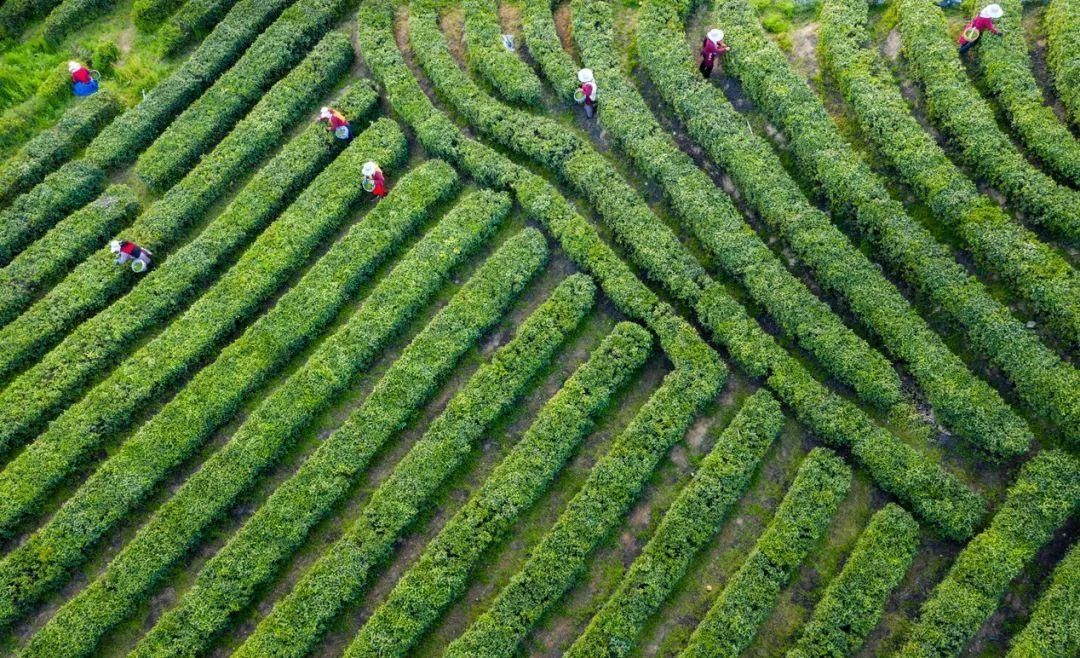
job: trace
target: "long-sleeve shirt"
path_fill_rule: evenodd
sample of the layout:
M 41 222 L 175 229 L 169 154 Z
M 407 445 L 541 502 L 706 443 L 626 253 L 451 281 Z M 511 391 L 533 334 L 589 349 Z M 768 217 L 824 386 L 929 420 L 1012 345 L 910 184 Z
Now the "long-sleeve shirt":
M 347 119 L 339 112 L 335 110 L 331 110 L 331 115 L 329 121 L 331 130 L 335 130 L 340 127 L 349 125 Z
M 977 16 L 966 25 L 960 36 L 959 41 L 962 44 L 969 42 L 964 35 L 970 28 L 975 28 L 981 33 L 989 31 L 995 34 L 1000 34 L 993 21 L 993 19 L 981 16 Z
M 715 43 L 710 39 L 706 37 L 703 42 L 701 50 L 701 56 L 703 60 L 707 65 L 711 66 L 715 63 L 715 58 L 719 55 L 730 50 L 730 47 L 724 44 L 722 40 L 719 44 Z
M 76 83 L 90 83 L 92 79 L 91 75 L 88 69 L 84 67 L 80 67 L 72 72 L 71 75 L 72 81 Z

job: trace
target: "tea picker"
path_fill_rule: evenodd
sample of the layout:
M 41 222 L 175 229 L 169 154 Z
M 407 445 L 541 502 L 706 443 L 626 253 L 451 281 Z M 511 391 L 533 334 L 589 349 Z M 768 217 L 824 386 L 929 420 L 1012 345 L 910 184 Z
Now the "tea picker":
M 387 191 L 385 181 L 385 177 L 382 171 L 374 161 L 367 161 L 362 168 L 362 186 L 365 191 L 369 192 L 378 199 L 387 196 Z
M 91 71 L 77 61 L 68 61 L 68 68 L 73 84 L 73 91 L 76 96 L 88 96 L 96 92 L 99 87 L 98 81 Z
M 714 28 L 709 31 L 703 41 L 700 53 L 702 59 L 699 66 L 699 70 L 705 79 L 709 79 L 712 73 L 715 63 L 717 57 L 731 50 L 731 48 L 723 42 L 724 34 L 722 30 Z
M 591 118 L 594 116 L 597 97 L 597 86 L 591 69 L 580 69 L 577 75 L 580 85 L 579 89 L 575 91 L 574 97 L 576 102 L 584 105 L 585 113 L 587 117 Z
M 338 110 L 327 107 L 322 107 L 320 114 L 320 121 L 326 121 L 328 124 L 328 128 L 338 139 L 345 140 L 349 139 L 350 135 L 350 128 L 348 120 Z
M 994 25 L 994 20 L 1002 17 L 1004 12 L 1001 6 L 995 3 L 985 6 L 974 19 L 968 22 L 961 34 L 959 40 L 959 52 L 963 54 L 977 43 L 982 33 L 989 31 L 996 35 L 1001 35 L 1001 31 Z
M 116 254 L 115 264 L 119 265 L 123 265 L 130 262 L 132 271 L 139 273 L 146 271 L 150 267 L 152 253 L 148 250 L 139 246 L 133 242 L 125 240 L 114 240 L 110 242 L 110 249 L 112 253 Z

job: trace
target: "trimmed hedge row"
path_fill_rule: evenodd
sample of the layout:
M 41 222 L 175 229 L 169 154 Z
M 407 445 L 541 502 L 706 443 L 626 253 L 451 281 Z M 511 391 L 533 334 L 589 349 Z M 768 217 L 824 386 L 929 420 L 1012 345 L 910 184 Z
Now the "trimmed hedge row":
M 501 37 L 502 31 L 497 13 L 497 0 L 463 0 L 462 7 L 464 20 L 463 33 L 469 66 L 488 82 L 497 94 L 509 102 L 525 105 L 537 105 L 541 96 L 541 82 L 526 62 L 503 46 Z
M 1001 191 L 1024 215 L 1029 222 L 1043 226 L 1071 246 L 1080 246 L 1080 192 L 1060 185 L 1030 164 L 999 128 L 993 111 L 968 79 L 948 33 L 944 15 L 935 5 L 918 0 L 903 0 L 896 5 L 903 52 L 913 78 L 923 86 L 926 110 L 938 128 L 955 142 L 968 165 Z
M 158 47 L 165 56 L 175 56 L 193 42 L 210 31 L 233 6 L 238 0 L 186 0 L 183 5 L 160 26 L 156 41 Z
M 443 611 L 465 592 L 473 569 L 489 548 L 508 534 L 521 513 L 530 508 L 550 486 L 618 389 L 626 385 L 648 357 L 652 341 L 650 333 L 634 323 L 620 322 L 589 357 L 543 407 L 529 429 L 473 495 L 426 546 L 420 557 L 398 580 L 391 592 L 366 622 L 344 654 L 350 658 L 377 655 L 383 658 L 403 657 L 435 622 Z M 287 598 L 260 624 L 239 651 L 267 655 L 274 639 L 298 617 L 288 617 Z
M 214 259 L 223 257 L 224 253 L 200 249 L 202 241 L 220 237 L 219 247 L 239 247 L 270 220 L 286 199 L 273 194 L 292 196 L 291 186 L 299 190 L 335 152 L 324 129 L 314 135 L 314 127 L 307 136 L 285 147 L 278 158 L 259 175 L 221 216 L 222 224 L 213 224 L 190 244 L 191 250 L 181 251 L 116 304 L 78 328 L 73 337 L 86 337 L 81 349 L 68 352 L 87 360 L 87 353 L 113 354 L 118 346 L 108 339 L 135 313 L 161 311 L 153 307 L 156 302 L 171 303 L 170 311 L 184 302 L 204 277 L 216 271 Z M 0 535 L 8 534 L 52 492 L 59 482 L 108 437 L 125 427 L 153 389 L 128 384 L 120 375 L 93 389 L 53 421 L 24 452 L 16 456 L 0 474 Z M 230 326 L 222 326 L 203 336 L 189 335 L 190 342 L 170 355 L 174 358 L 186 357 L 179 364 L 193 366 L 192 356 L 212 350 L 223 332 L 230 332 Z M 416 188 L 413 203 L 428 200 L 433 203 L 442 197 L 423 192 L 430 188 L 449 191 L 450 182 L 421 170 L 403 180 Z M 283 170 L 294 165 L 311 169 L 298 182 Z M 373 133 L 394 134 L 397 130 L 390 123 L 379 125 Z M 252 253 L 267 253 L 262 246 L 282 229 L 277 229 L 256 243 L 260 248 Z M 417 221 L 424 209 L 423 205 L 402 216 Z M 371 146 L 380 142 L 370 134 L 363 139 Z M 309 234 L 306 227 L 297 228 L 301 237 Z M 346 100 L 358 94 L 346 93 Z M 340 174 L 341 180 L 350 174 Z
M 225 513 L 293 444 L 304 428 L 336 398 L 388 343 L 429 301 L 454 268 L 472 255 L 506 214 L 504 200 L 476 196 L 461 203 L 413 247 L 367 297 L 363 305 L 306 360 L 301 367 L 256 408 L 221 450 L 214 454 L 152 518 L 124 548 L 99 579 L 69 603 L 30 642 L 34 655 L 48 656 L 59 648 L 74 644 L 90 651 L 106 632 L 132 612 L 138 603 L 150 596 L 161 579 L 202 538 L 202 532 Z M 449 166 L 435 160 L 406 175 L 387 199 L 365 221 L 380 222 L 384 205 L 391 215 L 404 211 L 423 215 L 423 205 L 452 189 L 456 178 Z M 227 417 L 212 409 L 200 410 L 190 404 L 188 414 L 208 434 Z M 294 313 L 301 312 L 304 297 L 321 291 L 305 285 L 282 301 Z M 221 369 L 213 382 L 205 378 L 196 382 L 202 393 L 228 375 Z M 329 262 L 339 265 L 349 252 L 338 248 Z M 171 431 L 182 431 L 184 416 L 178 416 Z M 369 230 L 355 230 L 352 236 L 371 239 Z M 250 343 L 250 357 L 259 354 L 258 343 Z M 364 250 L 363 242 L 351 239 L 354 249 Z M 248 333 L 253 338 L 262 338 L 258 329 Z M 244 365 L 243 360 L 228 358 L 233 364 Z M 319 287 L 335 283 L 330 276 Z M 210 414 L 212 422 L 196 417 Z M 418 183 L 430 188 L 417 190 Z M 346 298 L 339 295 L 336 306 Z M 303 340 L 298 333 L 291 340 Z
M 101 169 L 82 161 L 73 161 L 47 176 L 42 183 L 15 199 L 11 206 L 0 213 L 0 266 L 5 266 L 24 248 L 51 228 L 64 217 L 94 199 L 105 186 L 105 174 Z
M 797 643 L 787 654 L 787 658 L 813 658 L 823 656 L 843 657 L 855 654 L 880 620 L 890 594 L 899 584 L 910 567 L 918 546 L 918 524 L 906 511 L 892 502 L 873 515 L 839 574 L 830 582 L 824 594 L 815 607 L 812 617 L 802 628 Z
M 264 29 L 287 7 L 296 0 L 239 0 L 236 4 L 184 63 L 147 93 L 141 102 L 115 119 L 93 140 L 84 153 L 84 158 L 104 169 L 111 170 L 122 168 L 134 162 L 141 151 L 161 134 L 162 130 L 243 54 Z
M 1041 597 L 1027 624 L 1022 631 L 1013 638 L 1008 658 L 1074 658 L 1080 651 L 1080 615 L 1076 614 L 1080 607 L 1080 544 L 1075 544 L 1054 570 L 1051 583 Z
M 1080 51 L 1080 3 L 1075 0 L 1050 0 L 1044 19 L 1047 32 L 1047 60 L 1059 98 L 1066 109 L 1074 124 L 1080 127 L 1080 59 L 1077 55 Z
M 874 48 L 864 47 L 868 6 L 860 0 L 825 0 L 821 14 L 820 42 L 825 66 L 834 77 L 870 141 L 933 212 L 960 235 L 984 271 L 1003 276 L 1010 288 L 1033 305 L 1068 343 L 1080 342 L 1080 278 L 1063 258 L 1009 218 L 990 198 L 983 197 L 911 114 L 896 85 L 879 78 L 875 72 L 885 68 Z M 882 221 L 863 230 L 871 238 L 879 232 L 880 253 L 962 326 L 970 345 L 998 365 L 1015 385 L 1019 396 L 1037 413 L 1057 425 L 1073 440 L 1080 436 L 1080 412 L 1072 396 L 1080 386 L 1080 375 L 1050 350 L 941 248 L 927 231 L 898 213 L 880 213 Z M 870 178 L 849 176 L 846 182 L 854 192 L 856 183 Z
M 733 575 L 692 634 L 686 647 L 680 655 L 689 658 L 712 658 L 718 656 L 735 656 L 743 652 L 752 642 L 760 625 L 773 610 L 777 597 L 790 580 L 802 562 L 824 534 L 851 484 L 851 471 L 840 458 L 826 448 L 816 448 L 809 453 L 800 466 L 794 481 L 781 502 L 768 526 L 745 561 Z
M 410 19 L 410 39 L 421 45 L 416 56 L 434 84 L 476 128 L 502 143 L 552 168 L 588 198 L 601 214 L 623 224 L 622 231 L 635 234 L 635 241 L 624 241 L 654 270 L 663 271 L 673 282 L 673 292 L 683 301 L 694 301 L 713 280 L 670 230 L 651 211 L 640 194 L 627 185 L 613 165 L 594 150 L 589 142 L 555 121 L 510 108 L 483 94 L 453 60 L 431 10 L 417 10 Z M 754 251 L 734 254 L 725 262 L 767 307 L 787 333 L 794 335 L 832 374 L 855 389 L 868 402 L 886 408 L 902 400 L 899 378 L 886 360 L 842 324 L 835 315 L 790 276 L 784 281 L 779 267 L 768 269 L 768 262 L 777 263 L 771 252 L 761 269 L 778 275 L 777 280 L 759 283 L 749 259 L 763 257 L 768 250 L 742 222 L 731 202 L 718 192 L 707 199 L 721 205 L 704 209 L 703 199 L 679 195 L 680 210 L 692 204 L 695 219 L 716 212 L 701 233 L 709 235 L 708 246 L 718 249 L 732 239 Z M 640 117 L 628 114 L 633 110 L 621 102 L 615 89 L 609 99 L 600 104 L 600 114 L 627 112 L 611 122 L 626 121 L 615 128 L 606 122 L 608 129 L 633 142 L 627 131 L 640 131 L 649 125 Z M 660 159 L 655 151 L 636 148 L 634 153 L 642 159 L 641 167 L 656 170 L 655 160 L 675 163 L 677 156 L 669 151 Z M 696 190 L 716 190 L 710 180 L 700 180 Z M 667 142 L 652 143 L 647 148 L 663 150 Z M 726 233 L 710 235 L 726 223 Z M 690 171 L 698 172 L 691 162 L 683 162 Z M 575 24 L 575 31 L 589 28 Z M 686 167 L 677 174 L 687 174 Z
M 967 368 L 876 266 L 835 224 L 806 198 L 765 138 L 754 134 L 720 89 L 708 83 L 694 70 L 683 35 L 654 49 L 641 47 L 641 62 L 663 98 L 682 120 L 690 137 L 735 181 L 765 223 L 787 243 L 795 254 L 814 271 L 816 280 L 846 301 L 856 318 L 876 334 L 894 358 L 904 362 L 943 425 L 971 443 L 995 455 L 1013 456 L 1025 451 L 1033 435 L 1024 421 L 1009 408 L 996 391 Z M 763 34 L 750 7 L 736 0 L 722 3 L 725 25 L 732 25 L 731 50 L 725 57 L 725 71 L 739 71 L 748 94 L 778 123 L 793 134 L 792 145 L 803 163 L 809 161 L 832 198 L 847 201 L 854 153 L 843 159 L 836 146 L 843 143 L 817 97 L 787 68 L 787 60 Z M 672 0 L 671 7 L 689 4 Z
M 1046 104 L 1041 89 L 1032 72 L 1032 64 L 1024 37 L 1022 23 L 1023 8 L 1020 0 L 1005 0 L 1003 4 L 1004 16 L 997 21 L 1004 34 L 981 41 L 975 50 L 977 63 L 984 83 L 997 100 L 1013 128 L 1030 151 L 1048 168 L 1074 186 L 1080 185 L 1080 143 Z
M 53 127 L 36 135 L 0 167 L 0 207 L 16 196 L 38 184 L 50 172 L 72 157 L 78 150 L 82 148 L 110 121 L 121 111 L 122 105 L 116 97 L 107 90 L 102 90 L 87 99 L 76 103 L 65 112 Z
M 354 55 L 347 37 L 339 34 L 327 38 L 295 72 L 264 98 L 264 103 L 181 184 L 153 206 L 123 233 L 137 235 L 134 241 L 152 250 L 162 260 L 164 252 L 210 203 L 283 137 L 292 122 L 348 69 Z M 121 303 L 117 308 L 75 328 L 62 343 L 0 393 L 0 418 L 4 419 L 0 437 L 0 453 L 27 436 L 49 413 L 78 393 L 82 385 L 139 334 L 163 319 L 183 299 L 189 299 L 199 292 L 196 282 L 209 280 L 214 273 L 211 268 L 197 273 L 189 272 L 185 289 L 148 299 L 144 293 Z M 66 306 L 54 306 L 54 300 L 72 296 L 80 310 L 99 308 L 114 294 L 139 279 L 125 268 L 116 268 L 108 251 L 103 249 L 79 268 L 38 305 L 55 327 L 61 317 L 69 317 Z M 4 348 L 5 360 L 17 361 L 31 356 L 18 350 L 25 345 L 39 345 L 51 338 L 37 333 L 32 336 L 19 335 L 36 316 L 32 309 L 26 322 L 11 323 L 0 335 L 10 329 L 20 341 Z M 382 138 L 367 142 L 367 148 L 395 154 L 383 145 L 391 144 L 399 132 L 389 122 L 382 127 Z M 165 273 L 154 277 L 153 289 L 159 281 L 173 284 L 172 269 L 161 268 Z M 220 254 L 224 245 L 215 245 L 204 257 Z M 99 275 L 87 285 L 80 285 L 91 272 Z M 221 325 L 219 332 L 227 334 L 228 328 Z M 195 352 L 205 348 L 188 345 Z
M 347 0 L 300 0 L 296 4 L 285 10 L 277 20 L 259 36 L 242 57 L 201 96 L 173 121 L 139 158 L 135 166 L 135 174 L 152 190 L 163 193 L 199 162 L 200 155 L 210 150 L 226 134 L 237 120 L 255 104 L 278 78 L 288 72 L 341 16 Z
M 565 655 L 571 658 L 625 656 L 632 650 L 644 626 L 682 578 L 694 557 L 718 532 L 731 506 L 741 497 L 763 457 L 783 426 L 783 414 L 777 401 L 763 388 L 744 403 L 736 416 L 717 440 L 713 448 L 668 510 L 651 538 L 620 581 L 617 589 L 607 600 Z
M 134 23 L 141 31 L 152 32 L 164 21 L 180 8 L 186 0 L 134 0 L 131 10 L 131 16 Z
M 727 274 L 738 280 L 779 325 L 839 380 L 851 386 L 861 399 L 884 409 L 902 401 L 900 379 L 888 360 L 847 327 L 828 307 L 782 265 L 780 260 L 743 219 L 732 202 L 672 139 L 622 72 L 614 37 L 612 7 L 608 1 L 579 1 L 573 4 L 573 33 L 584 62 L 604 78 L 604 98 L 598 118 L 620 148 L 631 158 L 636 168 L 660 185 L 671 201 L 676 216 L 707 249 Z M 549 11 L 547 21 L 553 21 Z
M 877 71 L 887 70 L 874 48 L 867 44 L 867 5 L 859 0 L 827 0 L 822 7 L 821 48 L 823 62 L 859 121 L 864 134 L 907 184 L 938 218 L 956 232 L 988 276 L 1001 277 L 1013 293 L 1027 300 L 1069 344 L 1080 345 L 1080 279 L 1064 258 L 1010 218 L 994 201 L 980 194 L 969 178 L 964 175 L 910 113 L 906 102 L 894 82 L 881 79 Z M 1035 338 L 1017 330 L 1010 330 L 1004 340 L 997 337 L 1007 314 L 995 312 L 1002 319 L 989 323 L 989 338 L 973 342 L 1000 362 L 999 353 L 1010 353 L 999 348 L 1014 343 L 1035 345 Z M 957 310 L 952 313 L 966 325 L 973 323 L 966 318 L 991 317 L 989 303 L 974 305 L 971 311 Z M 922 255 L 903 258 L 901 269 L 915 271 Z M 928 246 L 920 252 L 931 255 L 929 239 L 920 241 Z M 970 299 L 971 293 L 952 296 L 960 300 Z M 945 308 L 956 308 L 956 303 L 938 302 Z M 935 299 L 948 300 L 948 294 L 934 294 Z M 907 231 L 913 242 L 918 233 Z M 938 286 L 922 286 L 933 292 Z M 958 273 L 949 278 L 959 282 Z M 1022 392 L 1026 386 L 1016 381 Z M 983 332 L 968 332 L 976 337 Z M 1036 352 L 1034 346 L 1024 351 Z
M 6 0 L 0 7 L 0 40 L 17 38 L 25 28 L 28 23 L 47 14 L 53 8 L 63 0 Z
M 362 162 L 376 156 L 390 168 L 405 160 L 405 137 L 394 123 L 383 119 L 339 158 L 340 167 L 332 168 L 302 194 L 290 208 L 211 290 L 155 339 L 143 347 L 80 402 L 75 415 L 106 422 L 89 426 L 73 423 L 81 432 L 63 434 L 40 452 L 66 467 L 101 443 L 104 434 L 129 418 L 107 413 L 127 404 L 145 402 L 184 372 L 190 342 L 200 346 L 205 336 L 230 331 L 246 307 L 256 306 L 277 289 L 348 216 L 360 188 L 351 184 Z M 129 449 L 110 460 L 61 509 L 45 527 L 0 562 L 0 626 L 6 625 L 41 595 L 67 578 L 71 564 L 80 562 L 85 548 L 97 540 L 174 465 L 189 455 L 214 428 L 234 414 L 242 397 L 272 374 L 268 368 L 249 368 L 228 373 L 234 386 L 203 389 L 190 382 L 172 402 L 173 414 L 157 413 L 155 422 L 142 428 Z M 281 346 L 279 335 L 270 334 L 258 353 L 260 363 L 266 352 L 282 348 L 281 360 L 307 341 L 306 335 Z M 186 415 L 211 402 L 219 406 L 215 423 L 200 434 L 192 430 L 201 426 Z M 395 246 L 392 233 L 385 241 L 376 241 L 365 231 L 376 262 Z M 335 259 L 340 273 L 321 274 L 339 284 L 339 279 L 355 271 Z M 38 479 L 11 477 L 12 486 L 40 487 Z M 23 460 L 23 475 L 33 472 L 38 463 L 29 457 Z M 330 308 L 324 318 L 310 317 L 311 322 L 328 322 L 336 308 Z M 33 487 L 19 499 L 33 501 L 39 490 Z M 185 416 L 179 427 L 167 424 L 176 415 Z M 162 425 L 173 432 L 161 437 L 155 434 Z M 198 404 L 183 402 L 199 390 Z M 419 220 L 418 212 L 397 220 Z M 204 377 L 221 376 L 221 366 Z M 345 290 L 327 297 L 348 296 Z M 48 470 L 42 478 L 59 474 Z M 371 272 L 361 270 L 360 278 Z
M 94 201 L 76 211 L 60 222 L 40 239 L 29 246 L 0 271 L 0 324 L 9 321 L 31 302 L 40 293 L 93 250 L 97 248 L 123 225 L 135 217 L 140 207 L 137 197 L 132 189 L 126 185 L 113 185 Z
M 53 9 L 44 21 L 42 35 L 45 41 L 51 45 L 58 46 L 68 35 L 96 19 L 112 11 L 116 5 L 116 0 L 63 0 L 61 4 Z
M 555 0 L 535 0 L 522 3 L 523 32 L 530 54 L 540 67 L 549 84 L 562 101 L 570 102 L 579 86 L 576 76 L 579 67 L 571 56 L 564 48 L 551 17 L 551 10 Z
M 1005 502 L 995 514 L 988 528 L 978 535 L 961 551 L 949 572 L 922 606 L 918 622 L 910 631 L 907 643 L 896 655 L 901 658 L 958 656 L 989 615 L 993 613 L 1009 585 L 1067 518 L 1080 509 L 1080 459 L 1062 451 L 1043 450 L 1024 465 L 1015 483 L 1009 488 Z
M 367 62 L 383 85 L 391 105 L 413 129 L 426 150 L 451 160 L 485 185 L 511 188 L 527 215 L 551 231 L 571 259 L 597 279 L 609 299 L 628 317 L 640 320 L 658 335 L 666 353 L 683 368 L 686 395 L 696 396 L 701 404 L 726 376 L 725 366 L 690 326 L 643 284 L 597 232 L 550 183 L 482 144 L 464 137 L 454 123 L 434 106 L 402 59 L 395 40 L 393 7 L 388 0 L 366 0 L 361 6 L 358 35 Z M 750 376 L 765 378 L 772 389 L 816 435 L 833 444 L 848 447 L 884 490 L 899 497 L 946 535 L 960 540 L 970 536 L 984 512 L 984 502 L 935 462 L 893 437 L 854 405 L 823 386 L 777 344 L 720 285 L 712 285 L 694 305 L 698 318 Z M 670 289 L 675 288 L 667 268 L 655 267 L 635 252 L 635 258 Z M 613 221 L 610 225 L 621 240 L 642 245 L 641 236 Z M 657 7 L 646 5 L 656 19 Z
M 334 618 L 366 588 L 374 569 L 392 553 L 394 546 L 469 455 L 488 428 L 518 401 L 541 370 L 550 363 L 567 337 L 594 306 L 596 286 L 587 275 L 577 274 L 568 277 L 552 292 L 551 296 L 522 323 L 513 339 L 479 367 L 382 483 L 373 491 L 359 516 L 337 541 L 312 564 L 236 653 L 240 656 L 306 656 Z
M 530 227 L 509 240 L 485 262 L 469 282 L 398 358 L 358 409 L 328 438 L 204 566 L 194 584 L 173 608 L 163 615 L 132 652 L 132 657 L 197 654 L 228 622 L 230 616 L 245 606 L 259 584 L 264 583 L 303 542 L 311 528 L 339 503 L 379 448 L 399 432 L 457 364 L 460 358 L 503 314 L 533 276 L 541 270 L 549 254 L 544 236 Z M 509 209 L 509 198 L 502 197 L 502 213 Z

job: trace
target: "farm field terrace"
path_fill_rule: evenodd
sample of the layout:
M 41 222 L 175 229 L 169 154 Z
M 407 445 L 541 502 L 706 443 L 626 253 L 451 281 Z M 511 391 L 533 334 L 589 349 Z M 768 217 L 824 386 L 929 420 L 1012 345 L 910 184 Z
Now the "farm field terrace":
M 963 55 L 956 41 L 982 4 L 940 8 L 927 0 L 785 2 L 778 0 L 4 0 L 0 5 L 0 655 L 25 656 L 669 657 L 967 656 L 1068 657 L 1080 653 L 1080 168 L 1080 0 L 1000 1 L 1003 16 Z M 132 241 L 153 258 L 145 272 L 115 262 L 110 241 Z M 69 59 L 91 68 L 100 90 L 84 98 L 72 95 Z M 699 51 L 714 28 L 728 47 L 706 78 Z M 347 140 L 330 131 L 323 106 L 349 121 Z M 596 93 L 593 117 L 581 101 L 581 69 Z M 385 175 L 383 192 L 363 171 L 373 161 Z

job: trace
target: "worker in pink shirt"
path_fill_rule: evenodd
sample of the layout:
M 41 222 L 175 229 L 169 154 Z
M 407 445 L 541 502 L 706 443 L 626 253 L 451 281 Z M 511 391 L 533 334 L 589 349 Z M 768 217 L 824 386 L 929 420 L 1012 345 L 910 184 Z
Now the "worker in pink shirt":
M 579 70 L 577 75 L 580 86 L 574 97 L 583 104 L 586 116 L 590 118 L 594 116 L 597 99 L 597 85 L 592 70 L 587 68 Z
M 150 251 L 137 245 L 136 243 L 125 240 L 114 240 L 110 242 L 110 251 L 117 256 L 114 262 L 118 265 L 123 265 L 129 262 L 132 262 L 132 269 L 137 272 L 142 272 L 149 268 L 152 263 L 151 258 L 152 255 Z
M 966 25 L 959 38 L 959 52 L 963 54 L 977 43 L 982 34 L 988 31 L 1000 36 L 1001 32 L 994 24 L 994 20 L 1001 18 L 1004 12 L 999 4 L 990 4 L 982 9 L 977 16 Z
M 328 129 L 339 139 L 344 140 L 350 138 L 350 128 L 348 120 L 338 110 L 328 107 L 322 107 L 320 113 L 320 120 L 328 122 Z
M 81 96 L 87 96 L 94 93 L 98 90 L 98 81 L 92 77 L 91 71 L 77 61 L 68 61 L 68 69 L 72 79 L 74 95 Z
M 717 57 L 731 50 L 730 46 L 723 43 L 724 31 L 714 28 L 709 31 L 703 42 L 700 53 L 702 58 L 699 66 L 699 70 L 705 79 L 709 79 L 712 73 L 715 63 Z

